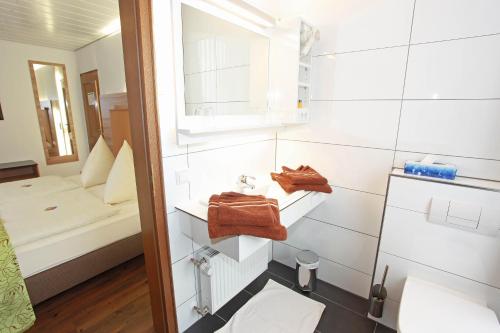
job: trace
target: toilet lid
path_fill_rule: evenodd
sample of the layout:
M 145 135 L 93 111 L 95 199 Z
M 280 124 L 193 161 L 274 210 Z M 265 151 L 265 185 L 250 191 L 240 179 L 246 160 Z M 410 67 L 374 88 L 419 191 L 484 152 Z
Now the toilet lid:
M 400 306 L 398 322 L 399 332 L 404 333 L 417 333 L 447 332 L 460 333 L 464 332 L 500 333 L 500 325 L 495 313 L 484 305 L 462 294 L 435 284 L 411 277 L 408 277 L 405 284 Z

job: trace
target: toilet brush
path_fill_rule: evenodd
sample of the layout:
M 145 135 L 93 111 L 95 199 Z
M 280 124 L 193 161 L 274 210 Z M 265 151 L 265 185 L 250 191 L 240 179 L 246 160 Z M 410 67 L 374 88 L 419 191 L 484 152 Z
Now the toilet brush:
M 377 318 L 381 318 L 383 314 L 383 308 L 385 300 L 387 297 L 387 291 L 385 287 L 384 287 L 389 267 L 387 264 L 385 268 L 382 279 L 381 284 L 377 284 L 372 287 L 370 302 L 369 312 L 372 316 Z

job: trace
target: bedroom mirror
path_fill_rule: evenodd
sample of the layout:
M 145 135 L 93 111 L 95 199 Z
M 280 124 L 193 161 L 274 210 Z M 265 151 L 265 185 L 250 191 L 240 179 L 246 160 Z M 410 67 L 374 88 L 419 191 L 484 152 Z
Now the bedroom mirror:
M 50 63 L 30 60 L 29 67 L 36 110 L 38 120 L 40 129 L 42 143 L 47 164 L 52 164 L 78 161 L 78 156 L 75 139 L 70 100 L 68 92 L 68 85 L 65 64 Z
M 184 97 L 185 101 L 184 116 L 188 117 L 225 116 L 253 116 L 266 114 L 267 109 L 269 42 L 268 37 L 239 25 L 183 3 L 181 3 L 184 88 Z

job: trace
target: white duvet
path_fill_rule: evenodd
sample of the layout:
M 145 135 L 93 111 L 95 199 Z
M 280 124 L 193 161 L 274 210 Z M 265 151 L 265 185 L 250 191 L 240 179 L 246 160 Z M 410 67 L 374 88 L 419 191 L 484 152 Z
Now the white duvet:
M 87 192 L 82 188 L 75 189 L 46 195 L 27 197 L 22 200 L 18 200 L 14 202 L 0 203 L 0 219 L 7 231 L 14 247 L 22 245 L 89 224 L 93 223 L 114 215 L 120 210 L 105 204 L 97 197 Z
M 10 182 L 0 184 L 0 204 L 7 202 L 20 201 L 30 197 L 50 194 L 70 190 L 80 186 L 75 182 L 58 176 L 44 176 L 42 177 L 29 179 Z

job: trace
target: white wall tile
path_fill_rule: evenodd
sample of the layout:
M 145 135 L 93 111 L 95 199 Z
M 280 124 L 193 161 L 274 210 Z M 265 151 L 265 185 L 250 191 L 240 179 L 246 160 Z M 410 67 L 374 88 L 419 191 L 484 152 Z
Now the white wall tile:
M 500 159 L 500 132 L 497 127 L 500 122 L 500 100 L 481 100 L 455 101 L 404 101 L 403 105 L 398 140 L 398 150 L 444 154 L 468 157 Z
M 231 67 L 241 66 L 250 64 L 250 50 L 249 46 L 248 41 L 240 38 L 221 35 L 216 38 L 216 56 L 217 68 L 219 69 Z
M 217 73 L 217 102 L 245 101 L 249 101 L 249 67 L 245 66 L 218 70 Z
M 187 155 L 179 155 L 177 156 L 163 158 L 163 171 L 166 201 L 167 203 L 167 212 L 171 213 L 175 211 L 175 205 L 178 203 L 189 199 L 189 184 L 185 184 L 179 185 L 176 184 L 176 171 L 188 170 Z
M 392 169 L 393 151 L 326 144 L 293 141 L 279 140 L 277 151 L 277 167 L 279 168 L 283 165 L 291 167 L 296 167 L 303 164 L 309 164 L 328 179 L 331 185 L 354 189 L 378 194 L 385 195 L 388 175 Z
M 385 49 L 350 53 L 314 57 L 312 67 L 312 88 L 311 99 L 316 100 L 384 99 L 401 99 L 402 89 L 407 51 L 407 47 L 395 47 Z
M 338 51 L 350 51 L 384 47 L 404 44 L 408 42 L 413 4 L 414 0 L 361 0 L 351 1 L 337 0 L 315 1 L 291 0 L 246 0 L 251 4 L 277 17 L 302 17 L 316 26 L 321 31 L 321 37 L 313 49 L 314 54 L 332 53 Z
M 442 155 L 432 154 L 438 163 L 451 164 L 455 165 L 458 168 L 457 175 L 461 176 L 494 180 L 500 181 L 500 161 L 472 158 L 466 158 Z M 403 168 L 406 161 L 420 161 L 428 154 L 422 153 L 414 153 L 397 151 L 395 156 L 394 167 Z
M 216 102 L 218 89 L 217 88 L 217 71 L 208 71 L 193 74 L 185 75 L 184 79 L 185 87 L 185 103 L 199 103 Z
M 267 131 L 260 131 L 257 133 L 243 133 L 237 136 L 233 134 L 219 138 L 212 140 L 208 142 L 196 144 L 190 144 L 188 148 L 190 154 L 192 153 L 221 148 L 252 143 L 269 140 L 274 140 L 276 135 L 275 130 L 271 130 Z
M 412 34 L 412 43 L 417 43 L 451 39 L 483 35 L 496 33 L 500 33 L 500 21 L 497 14 L 500 12 L 500 2 L 496 0 L 478 0 L 474 1 L 466 0 L 418 0 L 415 10 Z
M 180 223 L 185 222 L 180 217 L 180 213 L 174 212 L 167 215 L 168 225 L 168 231 L 169 235 L 170 249 L 171 261 L 174 263 L 183 258 L 193 253 L 193 247 L 191 238 L 189 238 L 182 232 L 182 228 Z
M 314 210 L 307 214 L 308 217 L 325 222 L 378 237 L 380 232 L 380 226 L 382 219 L 384 204 L 384 196 L 367 193 L 336 187 L 334 187 L 332 194 L 327 197 L 326 201 Z
M 160 125 L 160 131 L 163 157 L 178 155 L 187 153 L 187 145 L 182 146 L 177 145 L 176 127 L 175 99 L 172 98 L 171 93 L 166 94 L 162 93 L 157 95 L 157 103 Z
M 466 39 L 438 43 L 424 44 L 411 46 L 410 50 L 404 95 L 405 99 L 469 99 L 496 98 L 500 97 L 500 61 L 500 35 Z
M 334 25 L 336 23 L 336 43 L 330 46 L 330 51 L 341 52 L 357 50 L 362 50 L 407 44 L 409 40 L 410 29 L 413 10 L 413 0 L 381 0 L 377 1 L 350 1 L 342 6 L 336 5 L 334 11 L 342 11 L 335 15 Z M 321 30 L 322 36 L 331 32 L 326 28 Z M 325 49 L 327 45 L 322 45 L 320 51 Z
M 251 175 L 258 175 L 269 174 L 274 168 L 275 141 L 261 141 L 258 142 L 205 151 L 194 153 L 189 153 L 189 166 L 191 178 L 190 189 L 192 199 L 196 198 L 200 195 L 207 195 L 217 192 L 227 190 L 229 186 L 235 184 L 238 176 L 242 174 Z
M 288 229 L 288 238 L 284 243 L 303 249 L 308 249 L 312 250 L 322 257 L 370 275 L 373 269 L 377 249 L 378 239 L 374 237 L 369 236 L 338 227 L 322 222 L 307 218 L 303 218 Z
M 181 304 L 185 302 L 191 298 L 196 294 L 195 283 L 195 274 L 194 265 L 190 261 L 190 257 L 186 257 L 186 258 L 177 262 L 172 265 L 172 269 L 174 288 L 175 300 L 176 304 Z
M 191 42 L 183 44 L 184 51 L 183 56 L 183 74 L 190 74 L 216 70 L 216 40 L 212 37 L 202 39 L 194 40 Z
M 307 126 L 296 126 L 287 128 L 278 132 L 278 138 L 285 139 L 339 144 L 389 149 L 394 149 L 395 145 L 400 107 L 400 101 L 313 101 L 310 106 L 311 120 Z
M 433 267 L 437 267 L 444 271 L 496 287 L 500 289 L 500 269 L 497 256 L 500 246 L 496 238 L 473 233 L 428 222 L 426 218 L 426 214 L 393 207 L 387 207 L 385 214 L 383 235 L 381 240 L 380 251 L 388 253 Z
M 178 305 L 176 310 L 179 332 L 183 332 L 192 325 L 198 320 L 202 317 L 194 310 L 194 306 L 197 306 L 196 296 L 191 298 L 187 301 L 180 305 Z
M 365 298 L 369 295 L 369 291 L 371 282 L 371 276 L 362 273 L 344 266 L 335 263 L 324 258 L 320 258 L 320 265 L 318 271 L 318 278 L 324 281 Z M 273 241 L 273 259 L 290 267 L 295 268 L 295 260 L 296 256 L 300 250 L 284 243 Z

